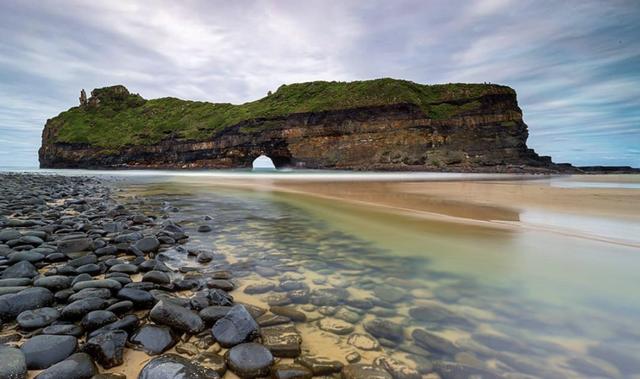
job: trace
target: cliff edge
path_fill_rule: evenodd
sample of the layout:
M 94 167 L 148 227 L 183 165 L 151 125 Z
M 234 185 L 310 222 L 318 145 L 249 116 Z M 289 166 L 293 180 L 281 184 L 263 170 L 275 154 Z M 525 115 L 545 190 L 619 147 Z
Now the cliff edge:
M 120 85 L 92 90 L 90 98 L 82 91 L 80 104 L 47 121 L 43 133 L 39 156 L 41 168 L 114 168 L 118 167 L 161 168 L 249 168 L 253 159 L 262 154 L 269 156 L 277 166 L 322 169 L 469 171 L 486 172 L 557 172 L 572 169 L 570 165 L 556 165 L 547 157 L 541 157 L 526 145 L 528 134 L 513 88 L 490 84 L 460 84 L 426 85 L 396 79 L 378 79 L 353 82 L 314 82 L 284 85 L 260 100 L 239 105 L 188 101 L 172 98 L 147 100 Z

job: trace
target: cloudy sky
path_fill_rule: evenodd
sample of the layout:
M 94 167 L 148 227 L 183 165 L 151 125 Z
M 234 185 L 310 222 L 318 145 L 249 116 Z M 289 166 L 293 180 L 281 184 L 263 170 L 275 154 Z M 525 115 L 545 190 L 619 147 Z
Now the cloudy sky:
M 121 83 L 146 98 L 173 96 L 188 99 L 240 103 L 257 99 L 284 83 L 317 80 L 357 80 L 384 77 L 402 78 L 422 83 L 471 82 L 495 82 L 515 87 L 530 131 L 529 144 L 542 154 L 553 156 L 555 161 L 582 164 L 640 165 L 640 3 L 636 1 L 560 1 L 494 0 L 472 1 L 440 0 L 426 1 L 329 1 L 103 1 L 1 0 L 0 11 L 0 166 L 36 166 L 41 131 L 46 119 L 78 103 L 79 90 Z

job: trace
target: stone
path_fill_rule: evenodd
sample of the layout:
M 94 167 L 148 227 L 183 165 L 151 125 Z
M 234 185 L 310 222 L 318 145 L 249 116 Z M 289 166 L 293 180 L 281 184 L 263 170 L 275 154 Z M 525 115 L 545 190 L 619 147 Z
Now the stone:
M 170 302 L 162 300 L 155 305 L 152 309 L 149 316 L 151 320 L 158 324 L 166 325 L 178 330 L 192 334 L 196 334 L 203 330 L 205 326 L 203 321 L 197 314 L 190 310 Z
M 271 312 L 277 315 L 284 316 L 290 319 L 295 322 L 305 322 L 307 318 L 304 312 L 298 311 L 295 307 L 291 306 L 271 306 L 270 309 Z
M 37 375 L 35 379 L 90 379 L 99 371 L 89 355 L 85 353 L 75 353 L 66 359 L 55 364 Z
M 12 240 L 16 240 L 20 238 L 22 236 L 20 232 L 14 229 L 2 229 L 4 230 L 0 230 L 0 241 L 2 242 L 6 242 Z
M 157 238 L 153 237 L 145 237 L 135 242 L 134 247 L 138 249 L 144 253 L 148 253 L 155 252 L 157 251 L 160 245 L 160 243 Z
M 344 365 L 339 361 L 334 360 L 324 357 L 308 355 L 304 355 L 297 358 L 294 362 L 303 366 L 311 370 L 314 376 L 331 375 L 335 373 L 339 373 L 343 368 Z
M 25 357 L 22 351 L 16 348 L 0 345 L 0 378 L 5 379 L 25 379 L 27 376 L 27 367 Z
M 123 300 L 113 304 L 106 308 L 107 311 L 111 311 L 115 314 L 123 314 L 130 311 L 134 308 L 134 305 L 132 301 L 127 300 Z
M 343 367 L 341 374 L 343 379 L 395 379 L 387 371 L 381 368 L 373 366 L 374 365 L 356 363 L 358 364 L 350 364 Z
M 368 321 L 363 324 L 365 330 L 372 335 L 377 338 L 384 338 L 396 342 L 400 342 L 404 340 L 404 332 L 402 326 L 396 323 L 387 320 L 377 319 L 373 319 L 375 320 Z
M 455 355 L 459 350 L 453 343 L 443 338 L 432 333 L 430 333 L 421 329 L 415 329 L 411 335 L 417 345 L 431 352 L 435 352 L 441 354 Z
M 301 365 L 295 364 L 278 364 L 273 367 L 271 371 L 273 379 L 312 379 L 313 373 L 309 369 Z
M 87 338 L 91 338 L 110 331 L 117 330 L 123 330 L 129 334 L 133 332 L 139 325 L 139 321 L 138 317 L 134 314 L 130 314 L 125 316 L 121 319 L 114 322 L 106 325 L 89 333 Z
M 76 350 L 77 344 L 77 340 L 74 336 L 54 335 L 39 335 L 31 338 L 24 343 L 20 348 L 25 357 L 28 370 L 39 370 L 48 368 L 54 364 L 59 362 L 67 358 Z
M 84 251 L 93 250 L 93 241 L 89 238 L 77 238 L 79 239 L 74 239 L 59 241 L 57 247 L 59 252 L 65 254 L 74 253 Z
M 256 338 L 259 333 L 259 327 L 251 315 L 243 305 L 236 305 L 223 317 L 216 321 L 211 330 L 212 335 L 219 344 L 224 347 L 231 347 L 241 343 L 250 341 Z
M 32 278 L 38 275 L 38 271 L 33 264 L 27 261 L 20 261 L 5 269 L 2 273 L 2 279 L 13 278 Z
M 99 280 L 93 280 L 83 281 L 75 283 L 72 287 L 74 291 L 80 291 L 84 289 L 91 288 L 103 288 L 108 289 L 112 291 L 117 291 L 121 289 L 122 285 L 118 281 L 111 279 L 101 279 Z
M 174 346 L 178 340 L 177 336 L 173 333 L 172 329 L 166 326 L 153 325 L 149 324 L 143 326 L 139 329 L 129 338 L 129 342 L 144 351 L 150 355 L 157 355 L 162 353 Z
M 278 315 L 270 314 L 264 314 L 256 319 L 256 321 L 260 327 L 265 327 L 278 325 L 290 323 L 292 320 L 287 317 Z
M 258 284 L 253 284 L 249 285 L 245 288 L 243 292 L 247 294 L 262 294 L 273 290 L 275 286 L 271 283 L 256 283 Z
M 202 263 L 207 263 L 212 261 L 214 257 L 214 256 L 213 252 L 204 250 L 198 253 L 196 257 L 197 262 Z
M 140 289 L 130 288 L 125 287 L 118 291 L 117 298 L 131 301 L 135 308 L 146 309 L 153 307 L 156 302 L 155 298 L 148 292 Z
M 357 363 L 361 360 L 361 356 L 358 352 L 352 351 L 353 352 L 349 352 L 345 357 L 346 361 L 349 363 Z
M 197 229 L 198 232 L 203 233 L 207 233 L 212 231 L 212 228 L 208 225 L 200 225 Z
M 54 302 L 54 296 L 47 288 L 35 287 L 33 288 L 28 288 L 15 293 L 0 296 L 0 320 L 5 321 L 12 320 L 24 311 L 36 309 L 49 306 Z
M 298 331 L 292 324 L 262 328 L 260 331 L 261 340 L 263 345 L 270 350 L 275 357 L 290 358 L 298 357 L 301 353 L 301 347 L 302 339 Z
M 74 324 L 56 324 L 48 326 L 42 330 L 42 334 L 61 335 L 69 335 L 73 336 L 77 338 L 83 335 L 85 331 L 81 327 Z
M 237 345 L 233 347 L 226 353 L 225 358 L 228 366 L 231 371 L 242 378 L 255 378 L 268 375 L 274 360 L 270 351 L 265 347 L 259 344 L 250 342 Z
M 57 275 L 42 277 L 34 281 L 34 286 L 47 288 L 51 291 L 57 291 L 65 289 L 71 287 L 72 278 L 67 276 Z
M 367 351 L 374 350 L 379 350 L 380 346 L 379 342 L 374 338 L 369 335 L 365 334 L 361 334 L 355 333 L 357 334 L 353 334 L 348 338 L 347 343 L 359 349 Z
M 502 379 L 503 376 L 483 368 L 473 367 L 453 362 L 439 361 L 433 361 L 433 370 L 442 378 L 471 378 L 494 379 Z
M 116 272 L 121 273 L 123 273 L 131 275 L 138 273 L 139 269 L 138 266 L 132 264 L 126 263 L 119 263 L 121 264 L 116 264 L 112 266 L 109 268 L 109 272 L 116 273 Z
M 210 289 L 207 294 L 208 299 L 209 298 L 211 305 L 228 306 L 233 306 L 233 297 L 225 291 L 218 289 Z
M 233 283 L 231 281 L 222 279 L 211 279 L 207 281 L 207 286 L 210 288 L 215 288 L 223 290 L 228 292 L 233 290 L 235 287 Z
M 321 319 L 318 323 L 320 329 L 334 334 L 341 335 L 345 335 L 349 334 L 355 330 L 353 325 L 341 320 L 329 317 Z
M 177 345 L 175 349 L 178 353 L 191 356 L 197 355 L 199 351 L 195 345 L 191 343 L 182 343 L 184 344 Z
M 45 307 L 32 310 L 28 310 L 20 313 L 17 317 L 16 320 L 20 328 L 29 330 L 30 329 L 34 329 L 41 328 L 45 327 L 55 321 L 60 317 L 60 313 L 56 308 Z
M 140 372 L 137 379 L 176 379 L 182 378 L 187 379 L 219 379 L 220 375 L 212 369 L 206 368 L 191 360 L 175 354 L 166 354 L 154 358 L 145 365 Z
M 163 285 L 169 284 L 171 281 L 169 275 L 164 272 L 158 271 L 149 271 L 143 275 L 142 281 Z
M 112 312 L 105 310 L 96 310 L 90 312 L 84 316 L 81 322 L 82 327 L 88 331 L 92 331 L 106 325 L 118 320 L 117 316 Z
M 74 301 L 63 308 L 61 314 L 62 318 L 69 320 L 73 320 L 80 319 L 88 313 L 92 311 L 99 310 L 106 308 L 109 304 L 107 300 L 99 298 L 91 297 L 83 299 Z
M 421 374 L 417 370 L 413 369 L 402 363 L 390 357 L 384 356 L 380 356 L 374 360 L 374 365 L 378 366 L 384 369 L 392 375 L 393 379 L 421 379 Z
M 231 310 L 232 306 L 219 306 L 215 305 L 213 306 L 209 306 L 204 308 L 198 313 L 205 323 L 211 325 L 224 316 Z
M 39 253 L 31 251 L 21 251 L 13 253 L 9 255 L 9 264 L 11 264 L 22 261 L 27 261 L 31 263 L 36 263 L 41 261 L 46 257 L 42 254 Z
M 83 351 L 93 357 L 100 365 L 106 369 L 121 365 L 123 362 L 123 357 L 124 349 L 127 339 L 127 332 L 120 330 L 111 330 L 88 339 L 83 348 Z

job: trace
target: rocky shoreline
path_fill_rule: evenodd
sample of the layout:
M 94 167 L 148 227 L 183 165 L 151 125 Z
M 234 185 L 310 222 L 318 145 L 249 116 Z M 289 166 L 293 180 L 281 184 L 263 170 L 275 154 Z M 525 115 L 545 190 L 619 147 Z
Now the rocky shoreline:
M 132 349 L 141 350 L 153 357 L 136 376 L 141 379 L 180 378 L 216 378 L 224 376 L 227 369 L 243 379 L 270 375 L 275 378 L 305 378 L 340 375 L 344 378 L 391 378 L 393 372 L 400 370 L 405 378 L 419 377 L 418 372 L 389 358 L 380 360 L 378 365 L 359 363 L 357 354 L 351 357 L 352 365 L 302 353 L 302 340 L 294 322 L 305 321 L 304 314 L 286 306 L 272 306 L 270 311 L 235 301 L 231 293 L 236 287 L 231 270 L 217 270 L 206 276 L 191 267 L 185 267 L 176 272 L 163 263 L 163 254 L 169 251 L 192 256 L 203 266 L 219 258 L 212 251 L 183 248 L 189 237 L 180 225 L 170 219 L 142 213 L 136 206 L 119 204 L 113 199 L 110 186 L 95 178 L 18 174 L 2 174 L 0 190 L 0 316 L 2 322 L 0 337 L 0 378 L 124 378 L 107 370 L 123 365 L 125 350 Z M 302 290 L 297 281 L 285 281 L 281 285 Z M 377 345 L 377 341 L 360 338 L 355 344 Z M 331 329 L 345 329 L 336 322 L 325 325 Z M 264 289 L 255 286 L 245 292 L 262 293 Z M 199 232 L 207 232 L 211 229 L 201 226 Z M 173 348 L 174 353 L 164 353 Z

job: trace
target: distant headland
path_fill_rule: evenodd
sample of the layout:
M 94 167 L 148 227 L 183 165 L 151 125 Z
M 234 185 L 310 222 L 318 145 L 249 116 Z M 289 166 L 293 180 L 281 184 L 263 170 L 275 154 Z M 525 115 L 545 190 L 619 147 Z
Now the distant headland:
M 80 104 L 47 121 L 43 132 L 39 158 L 41 168 L 248 168 L 257 156 L 266 155 L 279 167 L 318 169 L 425 171 L 575 173 L 585 171 L 568 164 L 557 164 L 527 147 L 528 130 L 517 102 L 515 90 L 506 86 L 491 84 L 457 84 L 423 85 L 408 81 L 384 78 L 375 80 L 348 82 L 313 82 L 285 85 L 261 99 L 239 105 L 180 100 L 176 98 L 145 99 L 121 85 L 94 89 L 89 97 L 81 90 Z M 587 171 L 618 172 L 635 171 L 628 167 L 614 168 L 591 167 Z

